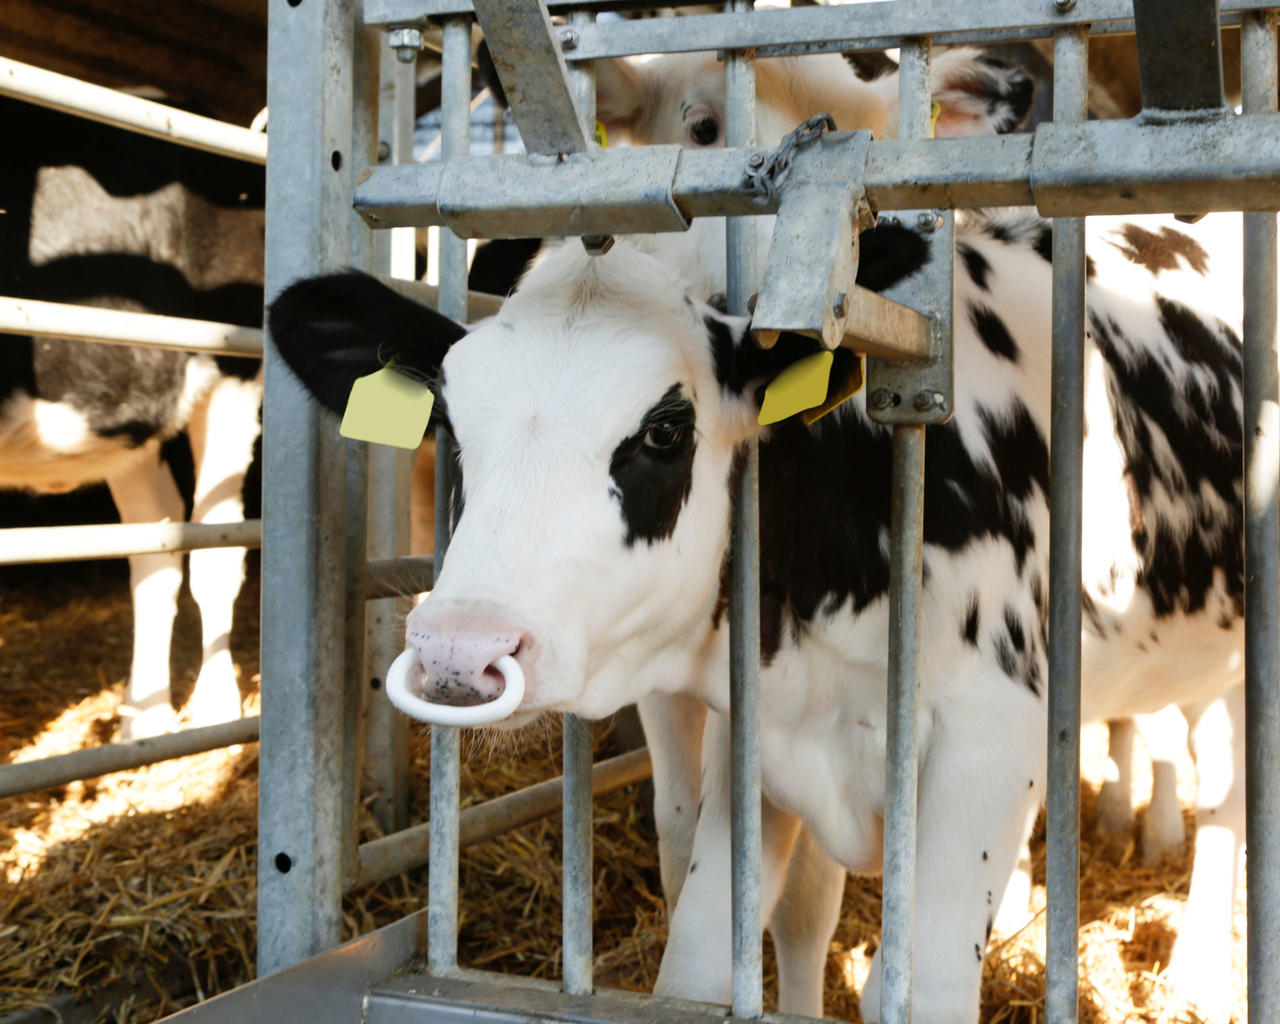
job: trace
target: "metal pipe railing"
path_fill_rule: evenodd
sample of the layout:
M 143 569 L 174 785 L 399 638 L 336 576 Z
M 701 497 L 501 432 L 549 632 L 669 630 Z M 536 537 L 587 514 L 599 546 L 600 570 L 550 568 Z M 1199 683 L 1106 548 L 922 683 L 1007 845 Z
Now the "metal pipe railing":
M 922 587 L 925 426 L 900 424 L 893 427 L 891 499 L 889 626 L 883 900 L 882 904 L 881 1019 L 888 1024 L 911 1021 L 914 933 L 914 893 L 918 794 L 917 739 L 918 662 L 920 639 L 919 613 Z M 900 67 L 899 137 L 909 139 L 927 138 L 930 133 L 930 43 L 927 38 L 903 43 Z
M 463 810 L 459 816 L 459 847 L 466 847 L 549 815 L 562 805 L 564 777 L 556 777 Z M 427 822 L 363 844 L 359 848 L 358 868 L 352 888 L 372 884 L 428 863 L 431 825 Z M 588 777 L 588 796 L 602 794 L 651 776 L 651 766 L 647 748 L 642 748 L 593 764 Z
M 208 152 L 265 165 L 267 152 L 267 136 L 263 133 L 194 114 L 0 56 L 0 93 L 53 109 Z
M 739 1018 L 757 1018 L 763 1014 L 761 885 L 762 881 L 762 834 L 759 687 L 760 659 L 760 555 L 758 483 L 759 473 L 758 444 L 752 439 L 739 455 L 741 472 L 734 499 L 730 561 L 730 680 L 732 907 L 732 1013 Z M 729 146 L 748 146 L 755 142 L 756 100 L 754 54 L 746 50 L 725 50 L 726 139 Z M 727 219 L 727 301 L 730 314 L 746 315 L 749 298 L 759 279 L 755 260 L 754 223 L 744 218 Z M 724 9 L 735 12 L 751 11 L 752 0 L 729 0 Z
M 1083 451 L 1083 396 L 1085 313 L 1085 242 L 1083 217 L 1057 218 L 1053 223 L 1053 321 L 1050 480 L 1051 493 L 1048 732 L 1047 863 L 1048 911 L 1046 1017 L 1051 1024 L 1072 1024 L 1078 1016 L 1078 897 L 1081 617 L 1081 538 Z M 1061 124 L 1085 119 L 1087 99 L 1087 32 L 1075 29 L 1060 32 L 1054 42 L 1054 119 Z
M 136 555 L 180 552 L 219 547 L 260 547 L 262 534 L 261 520 L 248 520 L 243 522 L 202 524 L 184 522 L 113 524 L 55 527 L 25 527 L 0 530 L 0 565 L 29 564 L 126 557 Z
M 18 334 L 168 349 L 229 356 L 262 357 L 264 335 L 261 329 L 193 319 L 11 297 L 0 297 L 0 333 Z
M 94 747 L 71 753 L 0 766 L 0 798 L 44 789 L 234 745 L 256 741 L 259 736 L 259 719 L 255 716 L 210 726 L 188 729 L 177 733 Z
M 459 730 L 451 727 L 431 727 L 430 854 L 431 869 L 428 886 L 428 963 L 434 971 L 448 971 L 457 965 L 459 796 L 460 752 Z M 471 32 L 467 18 L 452 18 L 443 25 L 442 82 L 442 158 L 446 161 L 468 154 L 470 145 Z M 446 229 L 440 232 L 439 311 L 458 322 L 465 322 L 467 312 L 467 271 L 465 242 Z M 435 575 L 438 579 L 446 555 L 451 526 L 452 442 L 446 430 L 437 430 L 435 517 Z
M 1280 637 L 1280 496 L 1276 482 L 1280 472 L 1280 382 L 1277 371 L 1277 222 L 1275 212 L 1244 216 L 1244 372 L 1245 556 L 1246 811 L 1248 930 L 1248 1005 L 1251 1018 L 1261 1021 L 1280 1019 L 1280 953 L 1274 941 L 1276 922 L 1280 920 L 1280 784 Z M 1277 110 L 1277 16 L 1273 10 L 1244 20 L 1242 42 L 1243 108 L 1248 115 Z

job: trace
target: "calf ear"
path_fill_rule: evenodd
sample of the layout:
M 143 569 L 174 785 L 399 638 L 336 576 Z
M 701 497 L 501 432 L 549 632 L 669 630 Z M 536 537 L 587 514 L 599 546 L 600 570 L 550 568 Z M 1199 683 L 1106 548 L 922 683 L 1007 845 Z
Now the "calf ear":
M 762 404 L 765 387 L 786 368 L 801 359 L 822 350 L 823 346 L 817 340 L 791 332 L 782 332 L 770 349 L 761 348 L 750 336 L 750 318 L 724 315 L 709 307 L 702 307 L 700 311 L 712 353 L 714 369 L 718 383 L 726 394 L 739 397 L 749 403 L 754 414 Z
M 1025 122 L 1034 101 L 1035 81 L 1026 71 L 1002 60 L 984 55 L 970 47 L 947 51 L 934 62 L 931 77 L 933 100 L 941 107 L 934 132 L 937 137 L 978 136 L 1013 132 Z
M 644 75 L 636 65 L 624 58 L 595 61 L 597 95 L 596 104 L 596 118 L 610 130 L 619 129 L 629 131 L 636 127 L 645 104 L 645 92 Z
M 286 288 L 271 305 L 268 322 L 271 338 L 284 359 L 305 386 L 324 406 L 340 414 L 345 408 L 354 381 L 393 361 L 401 371 L 425 382 L 434 379 L 450 346 L 466 333 L 465 328 L 429 308 L 405 298 L 368 275 L 352 272 L 305 279 Z

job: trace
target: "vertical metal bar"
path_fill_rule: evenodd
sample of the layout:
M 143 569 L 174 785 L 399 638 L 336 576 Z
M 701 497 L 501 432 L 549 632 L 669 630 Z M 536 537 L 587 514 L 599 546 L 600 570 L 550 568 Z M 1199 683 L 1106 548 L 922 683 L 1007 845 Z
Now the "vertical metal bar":
M 435 971 L 453 969 L 457 962 L 459 771 L 459 734 L 456 728 L 435 726 L 431 727 L 430 862 L 428 901 L 428 964 Z M 448 160 L 469 153 L 471 59 L 469 18 L 453 16 L 444 22 L 442 49 L 442 158 Z M 440 229 L 440 311 L 460 323 L 466 322 L 466 243 L 447 228 Z M 438 579 L 447 549 L 451 525 L 449 505 L 452 487 L 453 443 L 444 428 L 437 430 L 435 517 L 435 572 Z
M 381 692 L 382 676 L 403 645 L 396 630 L 412 606 L 406 597 L 368 601 L 365 613 L 366 655 L 362 689 L 365 695 L 363 781 L 375 820 L 385 834 L 406 828 L 409 816 L 409 719 L 398 713 Z M 368 505 L 368 558 L 384 558 L 406 553 L 409 534 L 409 480 L 415 453 L 383 445 L 368 445 L 368 488 L 372 499 Z M 379 49 L 380 71 L 377 154 L 379 163 L 402 163 L 412 158 L 413 65 L 401 62 L 390 45 L 380 45 Z M 393 235 L 409 228 L 378 232 L 374 240 L 374 265 L 377 272 L 394 274 Z M 379 32 L 376 40 L 385 41 Z
M 343 877 L 344 702 L 345 537 L 345 474 L 332 471 L 344 462 L 344 443 L 287 371 L 272 344 L 265 355 L 262 634 L 263 707 L 261 721 L 258 898 L 258 975 L 263 975 L 300 961 L 340 941 Z M 295 6 L 286 0 L 270 0 L 268 94 L 273 119 L 267 183 L 266 293 L 269 299 L 297 278 L 345 266 L 350 262 L 353 15 L 347 0 L 318 0 Z
M 1274 941 L 1276 923 L 1280 918 L 1280 835 L 1274 825 L 1280 814 L 1280 778 L 1275 769 L 1280 760 L 1280 597 L 1280 500 L 1277 493 L 1277 476 L 1280 472 L 1280 387 L 1277 370 L 1277 222 L 1275 213 L 1244 214 L 1244 424 L 1246 480 L 1245 533 L 1246 568 L 1246 757 L 1248 948 L 1248 1003 L 1251 1018 L 1261 1021 L 1280 1019 L 1280 953 Z M 1277 15 L 1273 11 L 1242 15 L 1243 107 L 1245 114 L 1271 113 L 1277 109 Z
M 1084 218 L 1056 218 L 1053 223 L 1053 323 L 1050 488 L 1051 516 L 1049 646 L 1047 844 L 1047 974 L 1046 1015 L 1050 1024 L 1074 1024 L 1078 1006 L 1078 872 L 1079 822 L 1082 452 L 1083 424 L 1083 355 L 1085 320 L 1085 275 Z M 1087 29 L 1073 28 L 1056 33 L 1054 45 L 1054 121 L 1061 123 L 1085 119 L 1087 98 Z
M 563 775 L 564 779 L 562 869 L 563 987 L 568 995 L 590 994 L 593 988 L 593 874 L 592 823 L 593 804 L 590 781 L 592 764 L 593 740 L 591 722 L 567 713 L 563 721 Z M 569 71 L 585 138 L 593 138 L 596 90 L 594 63 L 584 62 L 575 66 Z M 572 12 L 567 22 L 571 28 L 591 24 L 595 16 L 588 12 Z
M 923 506 L 925 426 L 896 424 L 893 429 L 893 456 L 891 493 L 890 570 L 884 860 L 881 967 L 882 971 L 881 1018 L 887 1024 L 906 1024 L 911 1021 L 914 932 L 914 890 L 918 801 L 917 736 L 919 613 L 922 584 Z M 931 106 L 929 82 L 930 44 L 927 39 L 904 40 L 900 53 L 899 138 L 928 138 Z
M 761 884 L 761 826 L 758 686 L 760 653 L 759 610 L 759 564 L 758 447 L 752 440 L 741 455 L 741 473 L 734 506 L 730 568 L 730 718 L 732 761 L 731 822 L 732 850 L 732 1007 L 735 1017 L 756 1018 L 763 1014 Z M 744 146 L 754 144 L 756 119 L 754 50 L 725 52 L 727 145 Z M 757 282 L 754 226 L 748 218 L 727 219 L 727 309 L 735 315 L 746 315 L 748 299 Z M 725 6 L 726 13 L 747 12 L 753 8 L 752 0 L 730 0 Z

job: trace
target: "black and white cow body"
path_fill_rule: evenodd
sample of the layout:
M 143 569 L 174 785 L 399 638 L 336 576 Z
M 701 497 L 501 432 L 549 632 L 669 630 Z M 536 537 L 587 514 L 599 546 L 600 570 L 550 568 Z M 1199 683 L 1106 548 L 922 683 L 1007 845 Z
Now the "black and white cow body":
M 852 871 L 879 869 L 883 794 L 890 433 L 867 418 L 861 395 L 813 426 L 756 427 L 757 391 L 786 357 L 813 344 L 791 339 L 769 354 L 742 343 L 745 325 L 684 296 L 678 272 L 622 240 L 608 256 L 591 259 L 569 244 L 537 265 L 501 313 L 466 336 L 428 311 L 413 312 L 373 285 L 350 279 L 294 286 L 274 306 L 272 333 L 298 373 L 339 407 L 350 379 L 386 358 L 438 375 L 441 404 L 458 441 L 462 478 L 459 526 L 434 594 L 411 615 L 406 632 L 428 672 L 427 696 L 475 701 L 494 694 L 493 659 L 511 652 L 526 671 L 527 695 L 514 723 L 549 710 L 602 716 L 649 693 L 678 693 L 723 713 L 729 706 L 724 581 L 735 454 L 746 439 L 759 436 L 762 551 L 762 750 L 766 796 L 765 909 L 777 900 L 802 821 L 828 855 Z M 915 1007 L 922 1020 L 975 1020 L 982 956 L 992 915 L 1042 791 L 1048 529 L 1049 267 L 1044 222 L 1014 211 L 975 216 L 959 241 L 955 418 L 927 435 L 920 714 L 921 776 Z M 1195 719 L 1206 730 L 1233 716 L 1241 669 L 1239 301 L 1215 318 L 1192 299 L 1223 307 L 1232 271 L 1188 232 L 1154 219 L 1091 222 L 1085 508 L 1085 716 L 1096 718 L 1152 711 L 1172 702 L 1218 709 Z M 711 716 L 703 752 L 702 808 L 658 986 L 670 994 L 726 1001 L 729 995 L 727 762 L 721 716 Z M 1230 764 L 1200 804 L 1229 834 L 1230 855 L 1214 869 L 1232 874 L 1242 834 L 1232 824 L 1243 793 L 1237 765 Z M 366 326 L 372 314 L 383 324 L 419 322 L 394 337 Z M 878 971 L 872 971 L 863 1014 L 876 1019 Z M 1200 956 L 1219 937 L 1208 927 L 1188 938 Z M 326 362 L 325 350 L 340 351 L 345 377 Z M 1194 231 L 1231 227 L 1214 217 Z
M 263 170 L 5 99 L 2 109 L 16 145 L 0 172 L 6 214 L 0 218 L 5 295 L 251 325 L 260 322 L 262 304 Z M 161 444 L 185 430 L 190 440 L 196 469 L 192 522 L 225 522 L 243 519 L 242 490 L 258 431 L 261 390 L 256 361 L 221 359 L 175 351 L 17 336 L 0 340 L 0 487 L 54 494 L 105 481 L 123 522 L 180 521 L 187 518 L 182 497 L 160 452 Z M 123 714 L 123 737 L 153 735 L 170 727 L 169 678 L 170 637 L 182 575 L 182 554 L 156 554 L 130 558 L 135 624 L 133 658 Z M 244 549 L 211 549 L 191 553 L 191 589 L 201 609 L 204 655 L 191 706 L 193 720 L 204 725 L 240 716 L 240 698 L 228 645 L 232 608 L 243 574 Z

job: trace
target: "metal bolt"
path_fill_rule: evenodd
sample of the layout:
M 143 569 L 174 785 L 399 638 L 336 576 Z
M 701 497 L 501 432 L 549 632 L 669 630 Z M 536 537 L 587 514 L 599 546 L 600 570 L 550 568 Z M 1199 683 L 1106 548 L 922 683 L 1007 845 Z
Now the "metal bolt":
M 926 391 L 919 391 L 915 396 L 914 401 L 914 405 L 917 410 L 923 412 L 930 411 L 937 407 L 941 407 L 944 401 L 944 397 L 942 393 L 935 391 Z
M 846 316 L 848 311 L 848 297 L 846 293 L 839 293 L 835 298 L 832 309 L 833 315 L 837 318 L 842 318 Z
M 389 45 L 396 51 L 397 59 L 402 63 L 414 63 L 423 44 L 422 32 L 416 28 L 394 28 L 389 31 L 388 36 Z
M 895 215 L 882 215 L 877 218 L 877 226 L 892 227 L 896 227 L 900 225 L 900 218 Z
M 391 151 L 389 143 L 384 140 L 379 140 L 377 147 L 377 158 L 379 162 L 385 161 L 390 157 Z
M 923 211 L 917 215 L 917 224 L 920 229 L 925 232 L 931 232 L 935 230 L 940 226 L 941 218 L 935 211 Z
M 613 247 L 615 239 L 612 235 L 583 235 L 581 239 L 587 253 L 593 256 L 597 256 L 605 254 Z
M 580 39 L 576 30 L 572 28 L 563 28 L 559 30 L 558 37 L 563 51 L 576 49 L 579 44 Z
M 1066 13 L 1072 10 L 1075 6 L 1076 0 L 1055 0 L 1055 6 L 1059 13 Z
M 748 159 L 748 165 L 753 168 L 759 168 L 765 163 L 765 156 L 761 153 L 755 152 L 757 153 L 752 153 Z
M 873 408 L 882 410 L 886 409 L 895 404 L 894 402 L 895 396 L 893 392 L 886 388 L 879 388 L 871 393 L 870 398 Z

